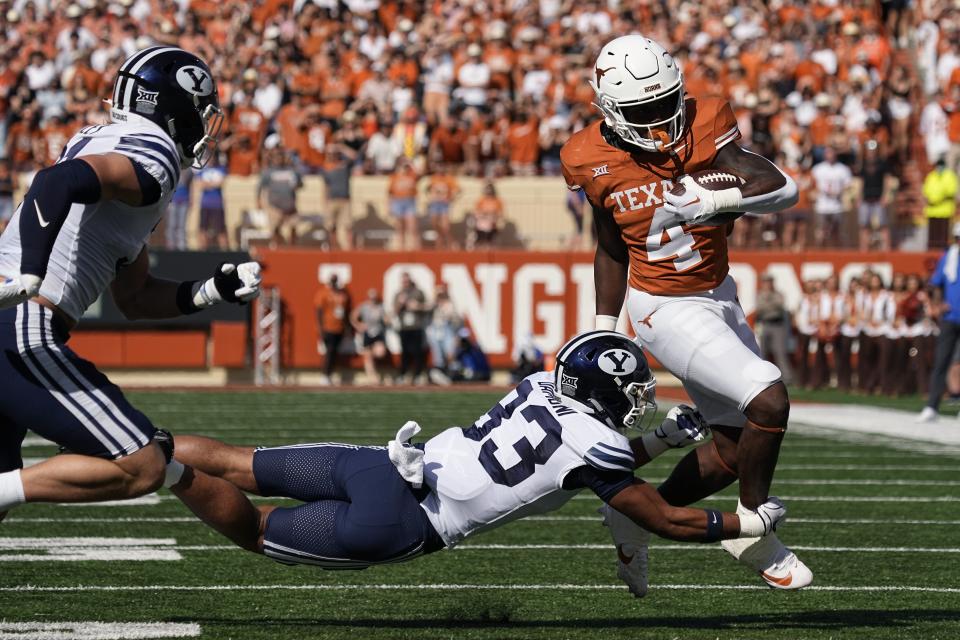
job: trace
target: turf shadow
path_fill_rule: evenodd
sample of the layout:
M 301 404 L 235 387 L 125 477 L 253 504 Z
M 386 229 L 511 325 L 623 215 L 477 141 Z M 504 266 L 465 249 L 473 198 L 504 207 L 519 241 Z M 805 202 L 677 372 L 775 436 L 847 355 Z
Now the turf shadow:
M 492 611 L 468 617 L 456 612 L 449 617 L 398 619 L 394 617 L 346 619 L 280 618 L 264 618 L 240 620 L 221 617 L 209 617 L 169 618 L 171 622 L 186 621 L 209 625 L 264 627 L 304 627 L 392 629 L 540 629 L 544 628 L 571 629 L 617 629 L 658 628 L 716 630 L 732 629 L 747 630 L 820 630 L 862 628 L 913 628 L 917 623 L 960 622 L 960 610 L 926 609 L 882 610 L 851 609 L 847 610 L 782 612 L 766 614 L 691 616 L 643 616 L 602 619 L 511 620 L 509 611 Z

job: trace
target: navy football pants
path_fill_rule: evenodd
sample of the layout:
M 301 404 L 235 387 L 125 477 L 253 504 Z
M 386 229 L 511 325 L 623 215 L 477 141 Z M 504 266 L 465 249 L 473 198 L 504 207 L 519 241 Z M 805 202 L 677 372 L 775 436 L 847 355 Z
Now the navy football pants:
M 361 569 L 376 564 L 405 561 L 445 546 L 419 505 L 429 490 L 414 488 L 401 477 L 389 459 L 385 448 L 329 443 L 258 449 L 254 454 L 253 469 L 258 487 L 263 495 L 289 497 L 308 503 L 297 507 L 275 509 L 267 519 L 264 549 L 266 555 L 280 562 L 317 565 L 329 569 Z
M 13 308 L 0 311 L 0 443 L 0 473 L 22 467 L 20 449 L 27 429 L 78 454 L 114 459 L 133 453 L 149 443 L 156 431 L 149 419 L 129 404 L 118 387 L 110 382 L 92 363 L 81 358 L 66 345 L 69 335 L 65 326 L 51 311 L 33 302 L 25 302 Z

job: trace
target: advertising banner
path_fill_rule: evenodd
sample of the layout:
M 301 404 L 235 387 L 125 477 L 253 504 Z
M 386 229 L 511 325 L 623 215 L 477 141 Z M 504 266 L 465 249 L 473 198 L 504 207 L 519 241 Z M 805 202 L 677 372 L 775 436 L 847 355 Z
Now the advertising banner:
M 481 252 L 327 252 L 293 249 L 261 250 L 256 257 L 265 265 L 264 283 L 281 289 L 284 311 L 284 366 L 313 368 L 321 364 L 314 299 L 320 286 L 336 274 L 351 294 L 354 306 L 363 301 L 369 288 L 378 290 L 390 311 L 403 274 L 407 273 L 431 301 L 437 284 L 445 282 L 454 304 L 494 366 L 509 366 L 514 343 L 529 335 L 544 352 L 555 351 L 570 335 L 593 327 L 594 306 L 593 255 L 588 253 L 507 251 Z M 740 301 L 748 316 L 754 311 L 758 278 L 765 272 L 771 273 L 792 310 L 799 305 L 802 281 L 837 273 L 844 284 L 868 267 L 878 271 L 888 283 L 894 272 L 916 273 L 926 277 L 936 264 L 937 253 L 873 253 L 839 252 L 778 253 L 774 252 L 736 252 L 731 255 L 731 274 L 738 284 Z M 626 329 L 626 319 L 621 317 L 621 328 Z

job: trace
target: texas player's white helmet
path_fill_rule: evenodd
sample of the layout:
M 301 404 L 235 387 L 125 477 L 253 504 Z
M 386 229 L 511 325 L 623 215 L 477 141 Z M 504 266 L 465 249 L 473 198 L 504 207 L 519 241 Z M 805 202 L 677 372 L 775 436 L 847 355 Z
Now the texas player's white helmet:
M 642 35 L 627 35 L 615 39 L 606 44 L 600 52 L 594 69 L 595 81 L 590 82 L 598 98 L 595 104 L 603 114 L 606 122 L 623 140 L 644 150 L 655 152 L 668 150 L 682 137 L 685 117 L 683 75 L 677 62 L 667 50 L 656 42 Z

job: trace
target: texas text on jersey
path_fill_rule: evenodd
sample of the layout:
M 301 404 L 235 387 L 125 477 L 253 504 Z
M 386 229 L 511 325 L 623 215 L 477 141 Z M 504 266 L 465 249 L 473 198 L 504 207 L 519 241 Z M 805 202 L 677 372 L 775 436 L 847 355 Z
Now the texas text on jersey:
M 663 196 L 680 176 L 711 167 L 719 150 L 740 137 L 735 115 L 727 100 L 716 97 L 687 97 L 685 104 L 685 128 L 669 152 L 643 151 L 623 143 L 603 121 L 597 121 L 572 136 L 561 151 L 562 172 L 569 188 L 584 190 L 593 207 L 612 212 L 630 252 L 630 287 L 658 295 L 678 295 L 712 289 L 722 283 L 729 270 L 725 226 L 682 226 L 675 217 L 659 209 L 664 201 Z

